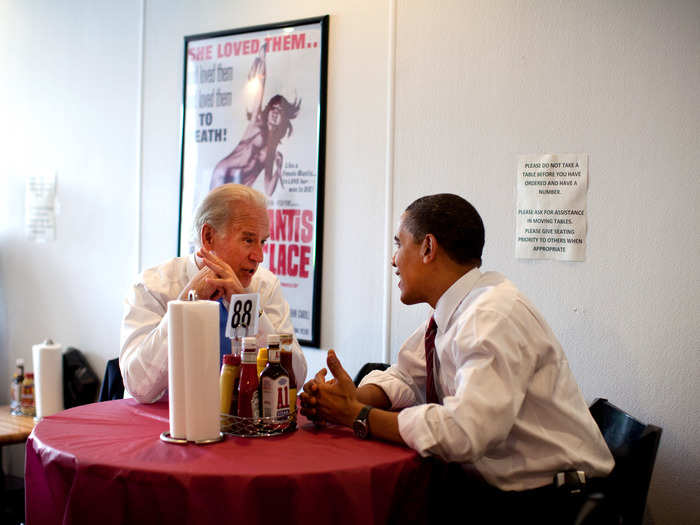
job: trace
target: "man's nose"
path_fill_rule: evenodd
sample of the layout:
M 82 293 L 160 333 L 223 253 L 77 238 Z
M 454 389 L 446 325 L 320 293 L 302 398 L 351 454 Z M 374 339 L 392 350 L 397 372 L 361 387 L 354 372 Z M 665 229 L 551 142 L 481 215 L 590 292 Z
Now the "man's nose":
M 395 259 L 396 259 L 396 254 L 395 252 L 392 256 L 391 263 L 393 267 L 397 267 Z
M 251 255 L 251 259 L 258 263 L 262 263 L 264 259 L 263 246 L 259 244 L 252 250 Z

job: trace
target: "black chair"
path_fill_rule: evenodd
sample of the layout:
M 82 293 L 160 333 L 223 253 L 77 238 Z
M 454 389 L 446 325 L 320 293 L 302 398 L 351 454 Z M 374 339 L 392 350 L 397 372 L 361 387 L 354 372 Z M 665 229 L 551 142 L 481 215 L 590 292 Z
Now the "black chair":
M 640 525 L 643 519 L 649 486 L 662 432 L 662 428 L 650 424 L 646 425 L 606 400 L 598 397 L 591 406 L 590 411 L 600 430 L 615 460 L 616 464 L 601 491 L 591 494 L 583 506 L 576 523 L 598 523 L 602 518 L 594 516 L 605 516 L 605 523 L 615 523 Z
M 124 394 L 124 388 L 122 376 L 120 370 L 118 358 L 108 360 L 99 396 L 99 402 L 118 399 L 122 399 Z
M 360 370 L 357 374 L 354 380 L 355 386 L 358 386 L 361 381 L 366 375 L 372 371 L 377 370 L 383 371 L 390 367 L 390 365 L 385 363 L 366 363 Z

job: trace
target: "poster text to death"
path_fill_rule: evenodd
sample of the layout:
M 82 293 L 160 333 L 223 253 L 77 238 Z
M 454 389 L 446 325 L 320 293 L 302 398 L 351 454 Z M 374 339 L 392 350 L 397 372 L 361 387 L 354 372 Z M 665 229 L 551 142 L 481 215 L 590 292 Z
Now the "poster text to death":
M 256 54 L 260 49 L 262 41 L 267 44 L 267 53 L 274 52 L 295 50 L 315 47 L 319 46 L 317 42 L 307 42 L 305 33 L 300 33 L 296 34 L 289 34 L 258 39 L 251 39 L 229 42 L 218 43 L 215 47 L 211 45 L 194 46 L 188 49 L 188 58 L 195 61 L 210 60 L 216 58 L 220 58 L 243 55 Z

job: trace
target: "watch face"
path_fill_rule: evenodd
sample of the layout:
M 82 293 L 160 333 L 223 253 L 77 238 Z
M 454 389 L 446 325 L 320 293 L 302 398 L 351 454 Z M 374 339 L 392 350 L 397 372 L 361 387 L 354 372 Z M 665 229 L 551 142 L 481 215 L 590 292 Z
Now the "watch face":
M 362 439 L 366 438 L 368 434 L 368 427 L 365 420 L 355 420 L 353 423 L 353 430 L 356 436 Z

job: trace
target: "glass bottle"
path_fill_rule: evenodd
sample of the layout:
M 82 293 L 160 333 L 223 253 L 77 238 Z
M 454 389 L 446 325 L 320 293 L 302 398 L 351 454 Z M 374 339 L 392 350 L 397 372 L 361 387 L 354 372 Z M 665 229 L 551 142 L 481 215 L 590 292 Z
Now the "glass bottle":
M 34 382 L 34 373 L 26 373 L 22 382 L 21 397 L 21 410 L 23 415 L 28 416 L 35 416 L 35 405 Z
M 236 415 L 237 409 L 238 391 L 238 387 L 240 372 L 241 359 L 240 355 L 225 354 L 223 358 L 223 362 L 220 379 L 220 413 L 228 415 Z
M 292 352 L 293 336 L 291 333 L 280 333 L 281 353 L 280 361 L 282 365 L 286 370 L 289 376 L 289 392 L 290 412 L 295 412 L 296 410 L 297 384 L 293 368 L 293 350 Z
M 259 385 L 261 405 L 262 408 L 261 413 L 262 417 L 268 417 L 277 422 L 282 422 L 287 421 L 290 411 L 289 388 L 289 376 L 287 372 L 280 363 L 280 339 L 278 335 L 274 334 L 268 337 L 268 363 L 265 369 L 260 376 L 260 385 Z
M 24 378 L 24 361 L 21 357 L 16 360 L 16 365 L 17 369 L 13 376 L 13 378 L 10 389 L 10 412 L 14 415 L 22 415 L 21 406 L 21 401 L 22 385 Z

